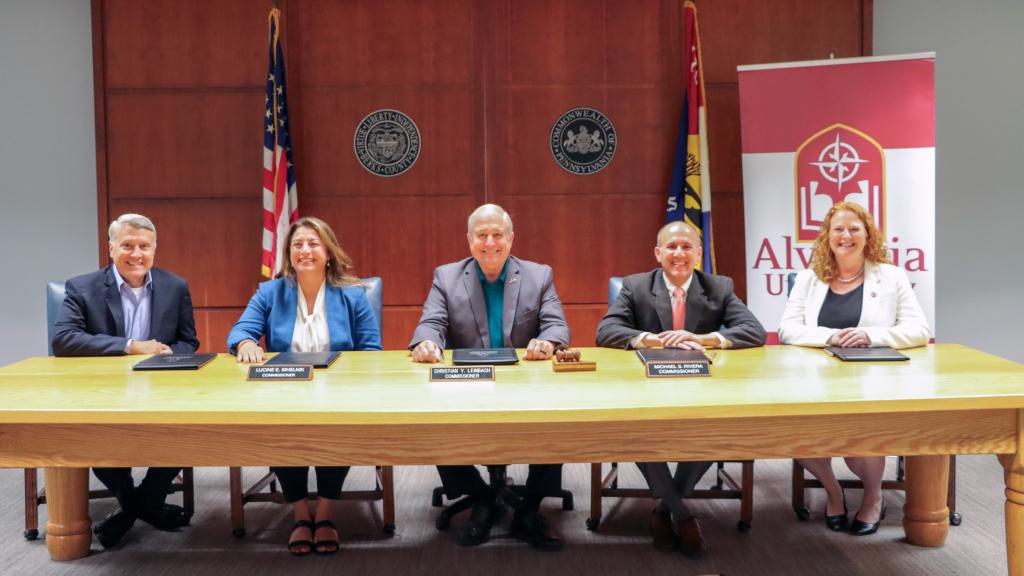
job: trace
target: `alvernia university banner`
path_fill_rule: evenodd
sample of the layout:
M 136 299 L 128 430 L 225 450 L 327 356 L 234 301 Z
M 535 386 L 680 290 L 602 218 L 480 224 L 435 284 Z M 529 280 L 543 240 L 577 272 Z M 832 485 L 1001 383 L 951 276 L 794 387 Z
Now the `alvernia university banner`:
M 935 230 L 934 53 L 912 55 L 801 62 L 738 67 L 742 138 L 742 163 L 744 191 L 748 306 L 771 333 L 770 341 L 778 342 L 775 335 L 786 303 L 788 273 L 809 268 L 813 244 L 826 211 L 836 202 L 851 201 L 861 204 L 872 214 L 884 238 L 894 264 L 906 270 L 934 332 L 935 270 Z

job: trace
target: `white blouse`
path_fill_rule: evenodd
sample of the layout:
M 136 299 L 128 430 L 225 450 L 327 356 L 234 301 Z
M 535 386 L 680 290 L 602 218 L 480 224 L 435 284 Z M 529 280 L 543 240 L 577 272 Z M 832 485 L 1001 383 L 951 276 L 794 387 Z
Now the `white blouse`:
M 297 292 L 298 296 L 295 325 L 292 338 L 291 351 L 296 352 L 320 352 L 329 351 L 330 347 L 328 324 L 326 319 L 325 290 L 326 281 L 320 287 L 316 296 L 312 312 L 307 309 L 306 299 L 300 287 Z

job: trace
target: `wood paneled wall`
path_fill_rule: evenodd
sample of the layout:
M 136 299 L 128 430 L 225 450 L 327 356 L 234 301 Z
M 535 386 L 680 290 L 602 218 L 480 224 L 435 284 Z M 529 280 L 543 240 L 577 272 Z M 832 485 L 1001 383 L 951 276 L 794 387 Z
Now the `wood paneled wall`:
M 280 0 L 300 212 L 328 220 L 355 261 L 358 275 L 384 277 L 384 347 L 403 349 L 418 318 L 434 266 L 466 256 L 465 217 L 481 202 L 498 202 L 511 213 L 516 227 L 515 255 L 553 265 L 576 345 L 592 345 L 595 326 L 606 308 L 606 278 L 652 268 L 654 236 L 662 222 L 682 93 L 682 0 L 434 0 Z M 262 118 L 269 4 L 244 0 L 93 0 L 99 219 L 102 232 L 111 218 L 131 210 L 149 215 L 159 229 L 158 264 L 189 278 L 203 350 L 222 351 L 226 334 L 260 281 Z M 736 65 L 871 54 L 871 0 L 707 0 L 698 3 L 710 122 L 711 176 L 719 272 L 734 277 L 740 296 L 745 296 L 743 207 Z M 413 168 L 396 178 L 369 175 L 358 163 L 351 147 L 356 126 L 367 112 L 391 107 L 412 116 L 422 135 L 422 153 Z M 573 176 L 556 165 L 547 146 L 551 126 L 564 111 L 576 107 L 597 108 L 614 122 L 620 145 L 608 168 L 590 176 Z M 101 265 L 107 263 L 105 237 L 98 238 Z

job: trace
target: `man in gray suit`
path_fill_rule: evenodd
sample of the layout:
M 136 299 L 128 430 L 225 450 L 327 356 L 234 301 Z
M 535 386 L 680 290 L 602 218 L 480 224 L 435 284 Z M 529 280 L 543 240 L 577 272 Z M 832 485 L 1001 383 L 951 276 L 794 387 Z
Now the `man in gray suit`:
M 596 343 L 600 346 L 617 348 L 668 347 L 702 350 L 706 348 L 744 348 L 764 345 L 766 333 L 761 324 L 733 292 L 733 283 L 730 278 L 704 273 L 694 268 L 703 260 L 700 233 L 684 222 L 674 222 L 664 226 L 658 233 L 654 254 L 661 267 L 648 272 L 630 275 L 624 279 L 617 299 L 598 325 Z M 673 479 L 666 462 L 637 463 L 654 494 L 662 502 L 652 515 L 652 531 L 655 546 L 660 549 L 678 548 L 688 556 L 699 556 L 705 549 L 698 519 L 689 513 L 683 501 L 710 466 L 710 462 L 679 462 Z
M 509 256 L 514 236 L 511 218 L 499 205 L 485 204 L 469 215 L 467 239 L 471 257 L 435 268 L 431 289 L 409 346 L 414 362 L 441 362 L 444 348 L 473 348 L 526 347 L 524 360 L 543 360 L 551 358 L 556 347 L 569 343 L 569 330 L 553 281 L 551 267 Z M 457 539 L 461 545 L 474 546 L 487 541 L 492 524 L 503 510 L 495 490 L 485 482 L 475 466 L 437 466 L 446 493 L 450 498 L 464 494 L 473 499 L 471 518 Z M 561 464 L 530 465 L 526 486 L 527 494 L 512 523 L 512 534 L 539 550 L 561 549 L 561 541 L 538 512 L 543 495 L 559 492 L 561 484 Z

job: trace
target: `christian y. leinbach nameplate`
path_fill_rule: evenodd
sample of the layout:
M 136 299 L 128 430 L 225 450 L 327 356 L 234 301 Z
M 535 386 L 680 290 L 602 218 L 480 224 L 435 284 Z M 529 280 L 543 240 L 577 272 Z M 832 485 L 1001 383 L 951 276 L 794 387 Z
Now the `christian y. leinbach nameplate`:
M 283 380 L 294 381 L 311 381 L 313 377 L 313 366 L 309 365 L 267 365 L 257 366 L 255 365 L 248 368 L 247 379 L 249 381 Z
M 470 381 L 495 381 L 495 369 L 493 365 L 477 365 L 475 366 L 450 366 L 430 367 L 429 381 L 434 382 L 457 381 L 463 382 Z

